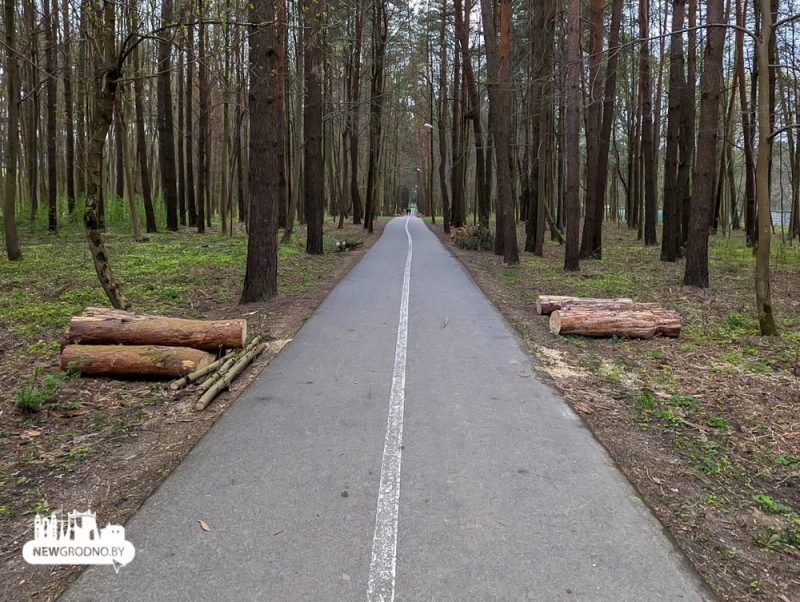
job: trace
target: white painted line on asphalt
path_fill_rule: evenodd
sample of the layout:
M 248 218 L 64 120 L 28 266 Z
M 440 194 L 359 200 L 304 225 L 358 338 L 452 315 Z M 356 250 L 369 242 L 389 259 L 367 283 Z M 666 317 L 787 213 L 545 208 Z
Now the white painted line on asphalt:
M 367 602 L 390 602 L 394 600 L 395 592 L 396 557 L 402 451 L 402 440 L 407 349 L 409 296 L 413 242 L 408 228 L 410 217 L 407 217 L 405 223 L 408 247 L 404 273 L 392 384 L 377 504 L 376 520 L 367 590 Z

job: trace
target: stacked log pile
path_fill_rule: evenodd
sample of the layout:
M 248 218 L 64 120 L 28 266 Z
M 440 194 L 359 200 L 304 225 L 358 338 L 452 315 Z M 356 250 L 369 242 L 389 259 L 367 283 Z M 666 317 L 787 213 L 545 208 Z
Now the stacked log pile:
M 681 317 L 677 312 L 665 309 L 659 303 L 638 303 L 626 298 L 614 299 L 599 299 L 541 295 L 537 299 L 537 312 L 541 315 L 550 314 L 550 329 L 553 334 L 567 334 L 592 337 L 622 337 L 648 339 L 658 336 L 676 337 L 680 335 L 682 324 Z
M 270 346 L 279 351 L 287 341 L 263 342 L 259 335 L 247 344 L 247 322 L 241 319 L 221 320 L 194 320 L 134 313 L 112 309 L 90 307 L 70 321 L 61 351 L 61 369 L 74 371 L 86 375 L 118 377 L 177 378 L 170 383 L 170 389 L 174 391 L 195 383 L 202 396 L 194 408 L 202 410 L 223 390 L 261 353 Z

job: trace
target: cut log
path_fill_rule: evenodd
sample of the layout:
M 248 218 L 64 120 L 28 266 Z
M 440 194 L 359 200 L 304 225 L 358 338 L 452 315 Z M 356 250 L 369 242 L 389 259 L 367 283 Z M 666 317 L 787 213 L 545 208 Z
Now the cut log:
M 246 341 L 247 329 L 246 320 L 240 319 L 205 321 L 139 314 L 119 310 L 102 308 L 87 308 L 81 315 L 75 317 L 70 321 L 66 337 L 66 344 L 96 344 L 159 345 L 188 347 L 216 351 L 222 348 L 241 348 Z
M 633 300 L 629 298 L 608 299 L 596 298 L 583 298 L 567 296 L 539 295 L 536 301 L 537 313 L 540 315 L 546 315 L 558 310 L 562 309 L 565 303 L 579 304 L 585 306 L 600 307 L 609 305 L 632 304 Z
M 588 300 L 580 298 L 563 302 L 560 310 L 575 309 L 596 309 L 606 311 L 621 311 L 625 310 L 634 311 L 663 311 L 662 305 L 658 303 L 643 303 L 614 299 L 602 300 L 590 299 Z M 604 301 L 600 304 L 596 301 Z
M 252 339 L 242 350 L 236 351 L 230 351 L 214 362 L 204 368 L 195 371 L 179 379 L 173 381 L 168 384 L 169 389 L 175 391 L 195 382 L 200 381 L 205 378 L 210 374 L 215 374 L 220 371 L 222 366 L 230 360 L 234 360 L 254 347 L 261 341 L 261 334 Z
M 203 411 L 219 393 L 228 388 L 233 380 L 259 355 L 266 349 L 270 348 L 273 353 L 272 358 L 292 339 L 286 340 L 277 340 L 259 344 L 257 347 L 250 349 L 239 357 L 234 365 L 230 367 L 224 375 L 220 378 L 215 380 L 212 386 L 205 391 L 195 405 L 195 411 Z
M 572 308 L 554 311 L 550 318 L 550 329 L 553 334 L 568 334 L 592 337 L 609 337 L 613 336 L 648 339 L 658 335 L 669 337 L 679 337 L 681 330 L 681 316 L 676 312 L 668 310 L 629 310 L 607 311 L 600 308 Z
M 201 350 L 184 347 L 121 345 L 68 345 L 63 348 L 61 355 L 61 369 L 74 371 L 89 375 L 151 377 L 165 378 L 183 376 L 205 367 L 214 362 L 215 355 Z

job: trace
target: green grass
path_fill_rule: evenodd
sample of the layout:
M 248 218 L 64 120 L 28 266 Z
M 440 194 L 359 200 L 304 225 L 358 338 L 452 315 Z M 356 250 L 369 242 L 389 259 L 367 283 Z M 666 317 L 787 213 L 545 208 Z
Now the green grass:
M 14 391 L 15 407 L 20 411 L 24 413 L 35 413 L 39 411 L 44 403 L 49 402 L 57 396 L 61 389 L 63 377 L 61 375 L 49 374 L 41 376 L 39 369 L 35 369 L 27 382 L 16 387 Z
M 202 307 L 212 301 L 235 305 L 244 274 L 247 239 L 244 232 L 225 237 L 218 231 L 200 235 L 189 229 L 149 234 L 147 243 L 134 241 L 127 228 L 115 226 L 106 233 L 107 250 L 112 267 L 134 309 L 155 313 L 178 313 L 188 316 L 202 316 Z M 46 337 L 65 326 L 70 317 L 93 305 L 106 305 L 107 301 L 98 283 L 80 225 L 68 223 L 56 234 L 31 233 L 27 224 L 20 224 L 24 260 L 16 262 L 0 261 L 0 279 L 6 291 L 0 298 L 0 323 L 9 327 L 14 335 L 31 340 L 23 353 L 32 356 L 54 353 L 56 343 Z M 329 271 L 326 263 L 304 256 L 305 235 L 296 229 L 290 241 L 279 246 L 279 291 L 289 293 L 304 292 Z M 337 240 L 347 235 L 331 229 L 324 236 L 325 251 L 332 254 Z

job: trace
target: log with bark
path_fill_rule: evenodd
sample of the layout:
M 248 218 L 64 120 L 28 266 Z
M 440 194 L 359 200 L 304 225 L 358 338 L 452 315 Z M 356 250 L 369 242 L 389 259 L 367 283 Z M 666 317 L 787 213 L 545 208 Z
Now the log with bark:
M 592 337 L 610 337 L 615 336 L 633 338 L 650 339 L 657 335 L 669 337 L 679 337 L 681 329 L 681 316 L 675 311 L 659 309 L 629 309 L 607 310 L 602 308 L 580 307 L 572 307 L 555 311 L 550 316 L 550 329 L 553 334 L 568 334 Z
M 183 376 L 205 367 L 214 362 L 216 355 L 200 350 L 191 348 L 149 345 L 74 345 L 65 345 L 61 354 L 61 369 L 74 371 L 89 375 L 106 376 L 125 376 L 165 378 Z
M 597 307 L 608 305 L 632 304 L 633 300 L 629 298 L 607 299 L 583 298 L 571 296 L 539 295 L 536 301 L 537 313 L 541 315 L 546 315 L 561 309 L 564 303 L 569 303 Z
M 65 343 L 94 344 L 160 345 L 184 347 L 215 351 L 225 348 L 239 348 L 244 345 L 247 335 L 247 320 L 239 319 L 207 321 L 203 320 L 191 320 L 161 316 L 138 314 L 125 311 L 105 308 L 88 308 L 80 315 L 70 320 Z

